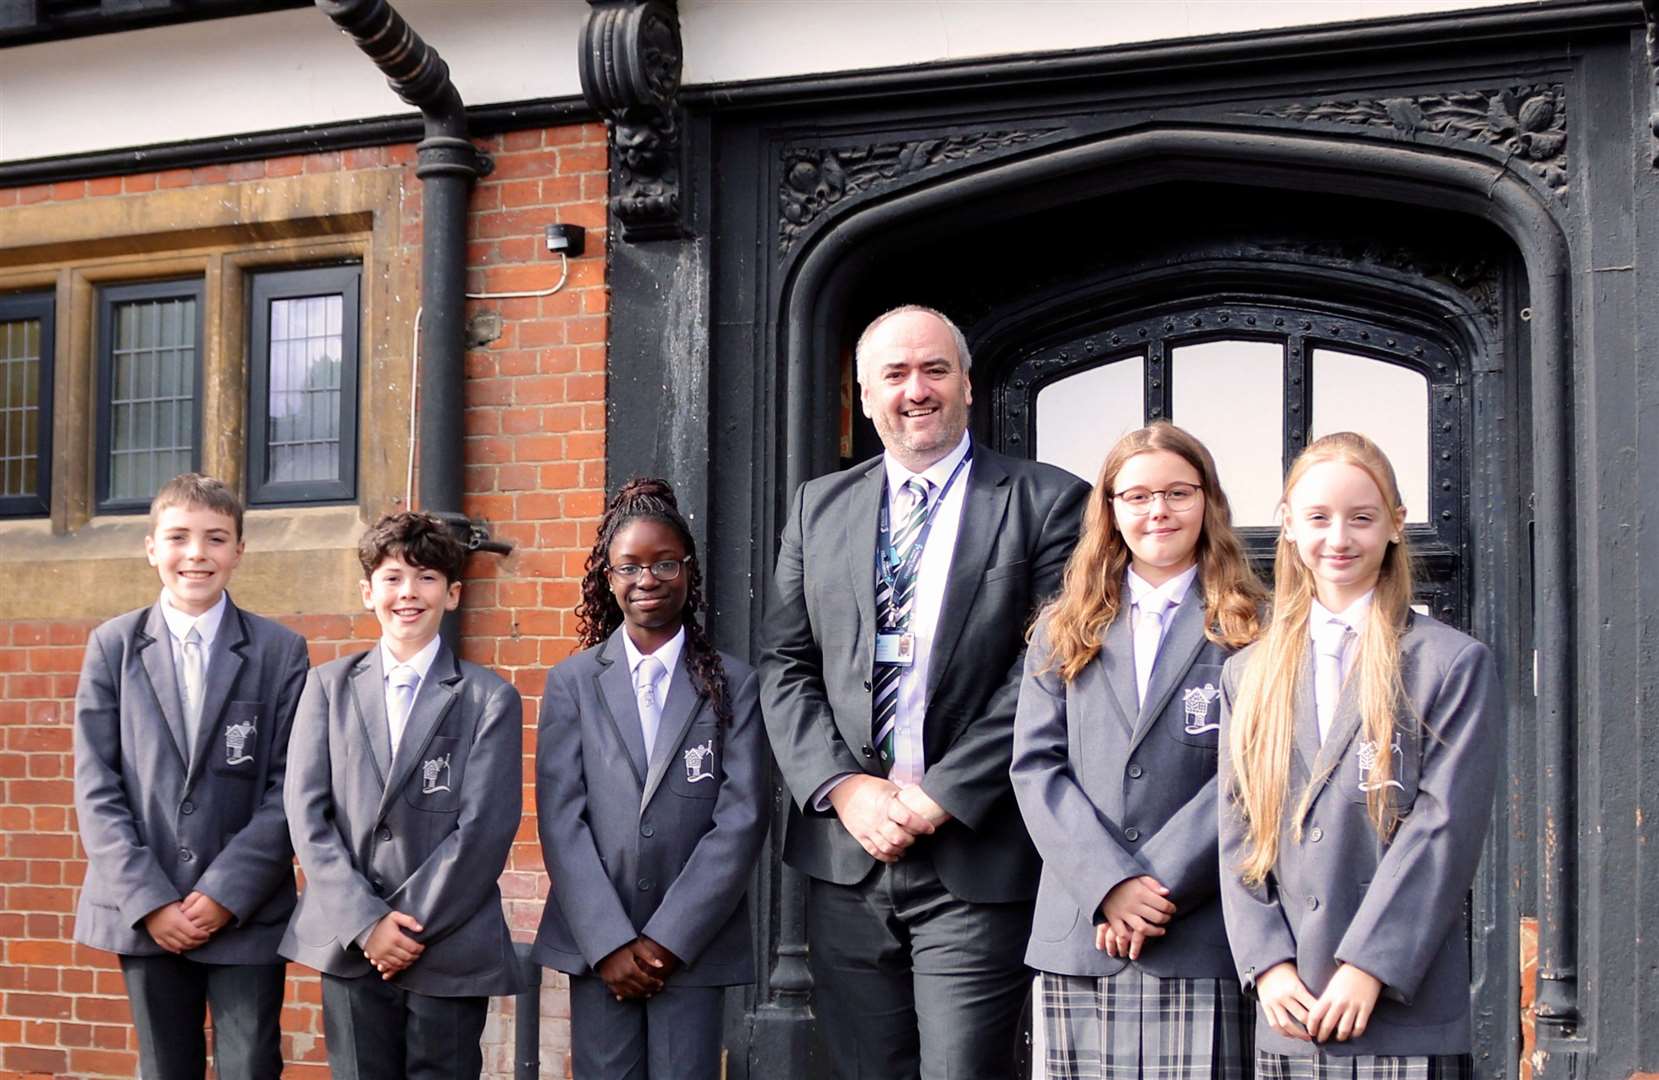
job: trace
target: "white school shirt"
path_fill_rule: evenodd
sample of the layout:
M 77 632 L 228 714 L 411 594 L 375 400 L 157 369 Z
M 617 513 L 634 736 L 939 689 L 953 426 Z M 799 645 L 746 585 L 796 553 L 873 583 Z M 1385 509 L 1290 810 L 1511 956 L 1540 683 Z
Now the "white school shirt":
M 1357 600 L 1340 613 L 1333 613 L 1315 598 L 1311 603 L 1308 621 L 1310 637 L 1315 643 L 1314 630 L 1331 621 L 1343 623 L 1353 632 L 1344 641 L 1340 662 L 1342 683 L 1346 683 L 1357 657 L 1357 640 L 1362 631 L 1374 593 L 1374 589 Z M 1336 703 L 1330 703 L 1329 715 L 1334 719 Z M 1322 726 L 1319 732 L 1322 744 L 1327 733 Z M 1316 716 L 1320 714 L 1319 703 L 1316 696 Z M 1317 666 L 1317 653 L 1313 651 L 1313 659 Z M 1310 650 L 1316 650 L 1317 644 L 1310 646 Z M 1318 681 L 1316 677 L 1315 681 L 1316 693 Z
M 624 627 L 622 637 L 630 675 L 630 684 L 638 696 L 637 671 L 639 666 L 646 656 L 656 656 L 664 669 L 653 681 L 653 687 L 660 714 L 666 704 L 669 689 L 685 640 L 685 630 L 683 624 L 673 638 L 652 653 L 641 653 Z M 646 745 L 647 762 L 652 757 L 654 748 L 648 741 Z M 640 721 L 642 737 L 646 735 L 644 720 L 642 715 Z
M 1165 598 L 1165 604 L 1159 642 L 1167 635 L 1169 626 L 1197 575 L 1198 568 L 1196 563 L 1185 571 L 1160 586 L 1154 587 L 1130 569 L 1126 571 L 1126 583 L 1131 605 L 1131 635 L 1139 625 L 1142 602 L 1156 595 Z
M 398 667 L 409 667 L 418 677 L 411 700 L 409 717 L 405 717 L 405 732 L 408 720 L 412 718 L 414 702 L 424 686 L 427 676 L 439 650 L 441 636 L 436 634 L 428 643 L 406 663 L 398 661 L 382 638 L 379 644 L 383 670 L 383 695 L 385 711 L 389 723 L 396 709 L 396 703 L 392 691 L 393 684 L 391 676 Z M 398 742 L 390 745 L 395 757 L 403 732 L 399 732 Z
M 163 589 L 160 596 L 159 604 L 164 621 L 168 627 L 177 684 L 181 693 L 181 705 L 184 682 L 182 645 L 192 626 L 196 628 L 199 636 L 204 690 L 212 650 L 211 646 L 218 632 L 228 605 L 226 592 L 222 592 L 214 606 L 199 616 L 193 616 L 174 607 L 170 593 Z
M 905 483 L 917 476 L 928 481 L 927 504 L 930 510 L 938 503 L 917 570 L 908 629 L 914 636 L 914 662 L 902 671 L 898 683 L 894 738 L 894 761 L 888 778 L 899 787 L 921 783 L 926 770 L 923 735 L 923 723 L 927 706 L 927 683 L 932 650 L 973 467 L 971 458 L 946 493 L 942 489 L 970 448 L 970 436 L 965 432 L 955 449 L 920 473 L 912 473 L 889 453 L 884 455 L 889 521 L 897 523 L 904 508 L 897 501 Z M 830 778 L 815 793 L 809 803 L 821 811 L 829 809 L 827 795 L 851 773 Z M 879 577 L 879 566 L 873 562 L 870 573 Z

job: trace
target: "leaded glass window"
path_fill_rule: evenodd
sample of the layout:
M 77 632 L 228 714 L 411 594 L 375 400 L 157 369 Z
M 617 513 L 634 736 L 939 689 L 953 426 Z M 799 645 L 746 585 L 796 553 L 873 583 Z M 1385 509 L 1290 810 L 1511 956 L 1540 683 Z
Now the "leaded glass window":
M 52 412 L 51 402 L 54 337 L 52 296 L 33 295 L 0 296 L 0 516 L 42 515 L 49 510 Z
M 202 283 L 194 280 L 105 287 L 100 292 L 99 354 L 101 379 L 99 439 L 99 510 L 110 511 L 146 509 L 156 489 L 175 475 L 198 468 L 200 440 L 201 325 Z

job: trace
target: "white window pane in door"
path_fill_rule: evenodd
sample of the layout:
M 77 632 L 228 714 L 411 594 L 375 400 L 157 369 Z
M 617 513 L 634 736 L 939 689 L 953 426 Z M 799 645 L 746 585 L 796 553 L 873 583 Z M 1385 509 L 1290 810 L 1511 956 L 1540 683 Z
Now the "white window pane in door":
M 1312 354 L 1313 392 L 1310 438 L 1340 431 L 1355 431 L 1376 442 L 1392 462 L 1410 522 L 1428 522 L 1430 515 L 1429 387 L 1426 378 L 1416 371 L 1365 356 L 1328 349 L 1315 349 Z
M 1230 503 L 1235 526 L 1272 526 L 1283 481 L 1283 420 L 1285 405 L 1283 378 L 1283 345 L 1278 342 L 1222 340 L 1177 347 L 1171 351 L 1172 420 L 1205 443 L 1216 462 L 1221 483 Z
M 1042 388 L 1036 397 L 1036 460 L 1060 466 L 1093 485 L 1107 452 L 1122 435 L 1144 425 L 1144 356 L 1131 356 L 1064 377 Z

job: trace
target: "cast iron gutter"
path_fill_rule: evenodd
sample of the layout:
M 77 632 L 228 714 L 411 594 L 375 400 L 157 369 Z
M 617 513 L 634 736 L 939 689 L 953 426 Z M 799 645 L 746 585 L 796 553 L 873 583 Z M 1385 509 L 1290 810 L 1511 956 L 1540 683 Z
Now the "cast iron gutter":
M 317 5 L 375 62 L 401 100 L 421 110 L 426 135 L 417 146 L 416 176 L 422 181 L 421 355 L 417 506 L 446 520 L 472 548 L 504 553 L 509 546 L 491 541 L 486 531 L 463 515 L 465 250 L 468 203 L 473 181 L 491 170 L 493 164 L 467 140 L 467 111 L 442 59 L 385 0 L 316 0 Z M 442 633 L 453 645 L 460 642 L 459 612 L 446 615 Z

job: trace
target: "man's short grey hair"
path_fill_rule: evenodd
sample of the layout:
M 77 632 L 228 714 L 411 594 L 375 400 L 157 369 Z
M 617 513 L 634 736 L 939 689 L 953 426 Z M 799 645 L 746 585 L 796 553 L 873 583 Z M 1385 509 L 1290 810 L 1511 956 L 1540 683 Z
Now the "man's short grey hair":
M 961 370 L 966 373 L 971 367 L 971 355 L 963 332 L 948 316 L 933 308 L 917 304 L 905 304 L 887 310 L 873 320 L 861 334 L 855 347 L 855 368 L 858 382 L 862 386 L 870 385 L 866 370 L 867 364 L 867 342 L 876 329 L 889 319 L 902 314 L 917 313 L 929 315 L 940 321 L 948 330 L 953 340 Z

